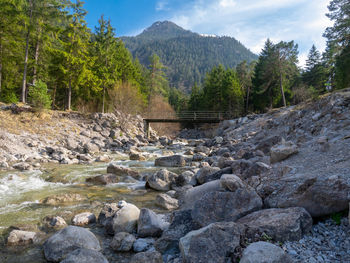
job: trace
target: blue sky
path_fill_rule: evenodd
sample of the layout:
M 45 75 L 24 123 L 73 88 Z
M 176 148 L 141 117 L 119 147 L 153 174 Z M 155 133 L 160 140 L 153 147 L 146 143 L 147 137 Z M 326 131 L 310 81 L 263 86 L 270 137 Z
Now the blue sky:
M 156 21 L 168 20 L 172 21 L 186 29 L 199 33 L 206 34 L 226 35 L 234 37 L 255 53 L 260 53 L 266 39 L 270 38 L 273 42 L 294 40 L 299 46 L 300 55 L 299 59 L 302 66 L 312 45 L 315 44 L 318 49 L 323 51 L 325 47 L 325 40 L 322 35 L 326 27 L 333 25 L 325 15 L 330 0 L 85 0 L 85 7 L 88 11 L 87 20 L 89 27 L 94 28 L 101 14 L 104 14 L 106 18 L 110 18 L 118 36 L 127 36 L 136 35 Z

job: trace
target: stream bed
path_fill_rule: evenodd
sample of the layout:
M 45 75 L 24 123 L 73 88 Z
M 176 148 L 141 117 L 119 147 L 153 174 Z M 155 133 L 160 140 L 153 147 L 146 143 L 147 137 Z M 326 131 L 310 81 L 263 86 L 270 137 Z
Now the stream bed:
M 124 200 L 135 205 L 140 208 L 144 207 L 149 208 L 158 213 L 166 212 L 154 204 L 155 197 L 159 192 L 145 188 L 145 180 L 139 181 L 129 177 L 125 177 L 118 183 L 107 185 L 93 185 L 85 182 L 87 178 L 106 173 L 108 163 L 95 163 L 84 165 L 71 165 L 49 164 L 44 165 L 38 170 L 27 171 L 23 172 L 15 171 L 0 172 L 0 263 L 29 263 L 46 262 L 43 256 L 41 245 L 33 246 L 21 249 L 6 246 L 6 238 L 11 226 L 19 226 L 34 229 L 40 229 L 44 217 L 58 215 L 63 217 L 69 225 L 74 214 L 88 211 L 93 212 L 97 217 L 104 203 L 113 202 Z M 140 149 L 147 160 L 143 161 L 130 161 L 128 155 L 122 154 L 110 154 L 113 162 L 137 171 L 144 177 L 162 168 L 154 166 L 154 158 L 166 155 L 166 150 L 155 147 L 144 147 Z M 86 199 L 82 201 L 57 205 L 49 205 L 42 202 L 48 196 L 67 194 L 81 194 Z M 108 252 L 108 238 L 104 234 L 102 228 L 95 226 L 89 228 L 100 238 L 104 251 L 110 262 L 124 262 L 116 255 Z M 188 148 L 178 145 L 172 152 L 176 154 L 181 154 Z M 169 170 L 178 173 L 190 167 L 184 168 L 169 168 Z M 127 256 L 124 252 L 123 259 L 127 261 Z

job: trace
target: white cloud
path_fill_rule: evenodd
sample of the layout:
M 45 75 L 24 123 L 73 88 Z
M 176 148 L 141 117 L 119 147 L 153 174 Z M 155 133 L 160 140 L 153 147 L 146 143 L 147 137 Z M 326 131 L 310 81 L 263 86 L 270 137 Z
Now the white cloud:
M 233 36 L 254 52 L 259 53 L 264 44 L 265 40 L 269 37 L 274 42 L 295 40 L 299 45 L 301 64 L 305 59 L 305 55 L 314 43 L 322 52 L 325 47 L 325 40 L 322 35 L 326 27 L 332 24 L 326 16 L 328 0 L 220 0 L 194 0 L 184 8 L 175 12 L 171 20 L 183 27 L 199 33 L 223 35 Z
M 162 0 L 158 1 L 156 4 L 156 8 L 155 6 L 156 11 L 162 11 L 169 10 L 168 7 L 168 1 Z

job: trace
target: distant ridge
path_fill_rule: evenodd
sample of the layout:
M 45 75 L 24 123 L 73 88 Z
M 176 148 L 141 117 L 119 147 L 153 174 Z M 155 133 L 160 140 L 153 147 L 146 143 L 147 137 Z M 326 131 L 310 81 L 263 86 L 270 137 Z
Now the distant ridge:
M 234 67 L 244 60 L 250 62 L 257 59 L 257 55 L 254 54 L 234 38 L 226 36 L 221 36 L 202 34 L 198 34 L 184 29 L 170 21 L 159 21 L 154 23 L 140 34 L 134 37 L 122 37 L 126 47 L 130 50 L 134 57 L 138 58 L 142 64 L 148 65 L 150 56 L 155 53 L 160 57 L 161 61 L 167 68 L 167 74 L 169 78 L 170 85 L 188 93 L 191 91 L 191 87 L 196 83 L 202 83 L 206 73 L 212 69 L 212 67 L 222 64 L 226 67 Z

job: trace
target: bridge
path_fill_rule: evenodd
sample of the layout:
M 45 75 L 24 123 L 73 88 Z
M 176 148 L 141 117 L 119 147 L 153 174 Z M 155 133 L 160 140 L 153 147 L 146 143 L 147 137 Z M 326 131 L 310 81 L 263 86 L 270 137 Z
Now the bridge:
M 205 111 L 182 111 L 184 112 L 172 113 L 164 113 L 158 114 L 155 117 L 154 114 L 143 119 L 144 121 L 144 127 L 147 138 L 149 138 L 149 127 L 150 123 L 218 123 L 222 121 L 228 119 L 232 119 L 238 116 L 233 112 L 227 112 Z

